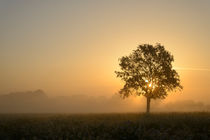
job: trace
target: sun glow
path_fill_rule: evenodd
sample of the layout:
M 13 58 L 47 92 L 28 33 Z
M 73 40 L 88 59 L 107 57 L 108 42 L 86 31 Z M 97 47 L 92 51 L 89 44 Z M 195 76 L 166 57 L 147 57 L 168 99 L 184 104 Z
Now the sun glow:
M 156 83 L 153 79 L 151 82 L 148 80 L 145 80 L 145 82 L 149 84 L 145 85 L 146 88 L 156 89 L 154 88 L 158 87 L 157 82 Z
M 152 87 L 152 83 L 151 84 L 150 82 L 149 87 Z

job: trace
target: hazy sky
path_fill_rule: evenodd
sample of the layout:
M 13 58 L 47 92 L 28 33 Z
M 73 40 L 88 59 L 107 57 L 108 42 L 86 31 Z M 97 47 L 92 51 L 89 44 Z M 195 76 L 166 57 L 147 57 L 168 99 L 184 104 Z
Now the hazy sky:
M 108 0 L 23 0 L 0 0 L 0 92 L 1 94 L 13 91 L 23 91 L 28 90 L 43 89 L 50 95 L 65 95 L 78 94 L 101 95 L 110 96 L 117 92 L 122 86 L 122 82 L 115 77 L 114 71 L 118 69 L 118 58 L 128 54 L 140 44 L 145 43 L 149 43 L 154 44 L 158 42 L 162 44 L 174 55 L 175 59 L 174 67 L 178 69 L 184 88 L 181 94 L 177 93 L 167 98 L 167 100 L 171 100 L 190 99 L 207 102 L 210 95 L 210 64 L 209 60 L 210 50 L 210 0 Z

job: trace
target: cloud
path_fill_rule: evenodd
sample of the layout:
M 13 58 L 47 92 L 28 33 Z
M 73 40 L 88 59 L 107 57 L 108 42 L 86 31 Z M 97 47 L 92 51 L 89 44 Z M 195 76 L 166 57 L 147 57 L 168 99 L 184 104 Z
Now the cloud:
M 179 70 L 192 71 L 210 71 L 210 69 L 206 68 L 197 68 L 183 67 L 174 67 L 174 69 Z

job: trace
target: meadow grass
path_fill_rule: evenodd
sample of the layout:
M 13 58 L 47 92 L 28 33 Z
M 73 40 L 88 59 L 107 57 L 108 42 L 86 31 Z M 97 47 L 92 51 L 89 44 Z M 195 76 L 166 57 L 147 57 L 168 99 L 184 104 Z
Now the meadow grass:
M 115 113 L 93 114 L 0 114 L 0 139 L 4 140 L 25 139 L 57 140 L 61 139 L 68 140 L 139 140 L 143 139 L 148 140 L 181 140 L 179 139 L 188 140 L 195 140 L 210 139 L 210 113 L 204 112 L 195 112 L 191 113 L 152 113 L 149 115 L 142 113 Z

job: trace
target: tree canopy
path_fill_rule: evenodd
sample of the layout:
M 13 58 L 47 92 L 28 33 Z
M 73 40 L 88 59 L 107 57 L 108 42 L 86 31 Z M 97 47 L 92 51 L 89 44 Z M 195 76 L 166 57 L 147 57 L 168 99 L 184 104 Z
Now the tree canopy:
M 158 98 L 163 99 L 167 96 L 169 91 L 172 91 L 176 89 L 182 89 L 179 76 L 175 69 L 173 69 L 172 64 L 174 60 L 174 58 L 172 54 L 166 50 L 165 50 L 164 46 L 158 43 L 156 45 L 144 44 L 138 46 L 136 50 L 133 50 L 133 51 L 130 55 L 121 57 L 119 60 L 120 61 L 119 65 L 121 69 L 120 71 L 116 71 L 114 72 L 118 75 L 116 76 L 120 78 L 125 82 L 124 86 L 119 92 L 123 98 L 127 97 L 131 95 L 138 95 L 138 96 L 142 95 L 146 97 L 147 98 L 153 99 L 157 99 Z

